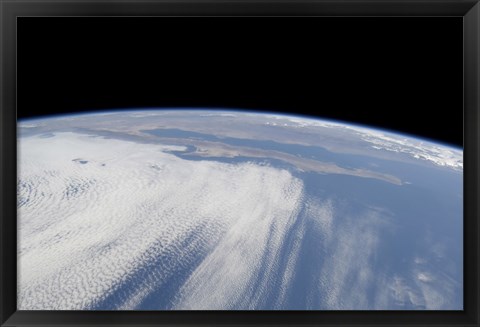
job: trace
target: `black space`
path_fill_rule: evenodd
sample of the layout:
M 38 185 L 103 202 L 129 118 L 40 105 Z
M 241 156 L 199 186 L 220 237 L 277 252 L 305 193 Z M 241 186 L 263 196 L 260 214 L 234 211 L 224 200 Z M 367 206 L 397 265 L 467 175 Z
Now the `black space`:
M 191 18 L 184 17 L 120 18 L 52 17 L 48 18 L 20 17 L 18 21 L 17 52 L 17 110 L 18 118 L 101 109 L 167 107 L 224 108 L 284 112 L 313 115 L 395 130 L 459 146 L 463 145 L 463 34 L 461 17 L 374 18 L 278 17 Z

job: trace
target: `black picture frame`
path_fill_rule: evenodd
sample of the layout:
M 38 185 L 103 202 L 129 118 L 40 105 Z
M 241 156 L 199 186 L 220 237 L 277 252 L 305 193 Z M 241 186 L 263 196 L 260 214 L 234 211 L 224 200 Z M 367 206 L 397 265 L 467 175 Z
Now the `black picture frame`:
M 403 325 L 429 326 L 443 325 L 480 326 L 479 282 L 480 236 L 479 223 L 479 174 L 480 104 L 479 100 L 480 74 L 480 5 L 477 0 L 422 0 L 398 1 L 385 0 L 375 1 L 352 0 L 348 1 L 322 0 L 298 1 L 293 0 L 251 1 L 184 1 L 161 0 L 139 1 L 130 0 L 116 1 L 15 1 L 1 0 L 0 4 L 1 38 L 1 79 L 0 97 L 1 101 L 0 136 L 1 151 L 0 170 L 1 195 L 0 200 L 1 255 L 0 284 L 0 326 L 81 326 L 92 325 L 99 326 L 130 325 L 134 326 L 199 325 L 237 325 Z M 16 262 L 16 182 L 16 18 L 20 16 L 172 16 L 176 15 L 243 16 L 463 16 L 464 24 L 464 311 L 456 311 L 269 311 L 265 312 L 247 311 L 220 311 L 120 312 L 64 311 L 17 311 L 16 306 L 17 267 Z

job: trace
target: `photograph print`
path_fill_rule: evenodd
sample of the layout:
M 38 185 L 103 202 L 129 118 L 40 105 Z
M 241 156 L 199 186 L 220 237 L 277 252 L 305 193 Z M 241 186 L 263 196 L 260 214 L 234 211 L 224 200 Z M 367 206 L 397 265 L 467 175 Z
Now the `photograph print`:
M 461 17 L 21 17 L 17 18 L 17 309 L 25 310 L 463 310 L 463 26 Z

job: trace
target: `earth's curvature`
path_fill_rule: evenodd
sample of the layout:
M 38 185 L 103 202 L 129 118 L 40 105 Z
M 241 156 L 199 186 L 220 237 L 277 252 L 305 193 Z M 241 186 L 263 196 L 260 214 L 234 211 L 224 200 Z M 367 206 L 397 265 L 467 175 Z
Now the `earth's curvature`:
M 436 309 L 463 310 L 463 150 L 411 137 L 363 127 L 301 117 L 233 111 L 183 110 L 142 111 L 138 110 L 62 116 L 18 122 L 18 310 L 166 310 L 213 309 L 227 310 Z

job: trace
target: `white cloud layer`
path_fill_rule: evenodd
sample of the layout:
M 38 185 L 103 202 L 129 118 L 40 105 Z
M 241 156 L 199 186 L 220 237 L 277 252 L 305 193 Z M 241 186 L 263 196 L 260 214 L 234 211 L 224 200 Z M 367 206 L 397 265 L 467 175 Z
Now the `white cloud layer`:
M 155 275 L 148 276 L 148 284 L 129 290 L 122 298 L 124 308 L 134 308 L 152 290 L 159 287 L 184 267 L 194 266 L 197 259 L 206 257 L 189 280 L 202 275 L 208 288 L 229 277 L 233 288 L 220 290 L 224 299 L 236 297 L 232 289 L 246 289 L 248 278 L 259 271 L 258 263 L 266 254 L 267 246 L 275 248 L 281 241 L 285 231 L 295 219 L 302 195 L 302 183 L 287 171 L 247 163 L 235 165 L 209 161 L 186 161 L 162 151 L 172 147 L 154 146 L 61 132 L 52 138 L 28 137 L 19 140 L 19 189 L 18 308 L 24 310 L 47 309 L 64 310 L 88 309 L 105 300 L 119 289 L 121 285 L 146 265 L 160 258 Z M 201 291 L 192 291 L 191 300 L 203 299 Z M 224 303 L 202 302 L 206 305 L 221 307 Z M 187 290 L 193 285 L 188 281 L 183 289 Z

